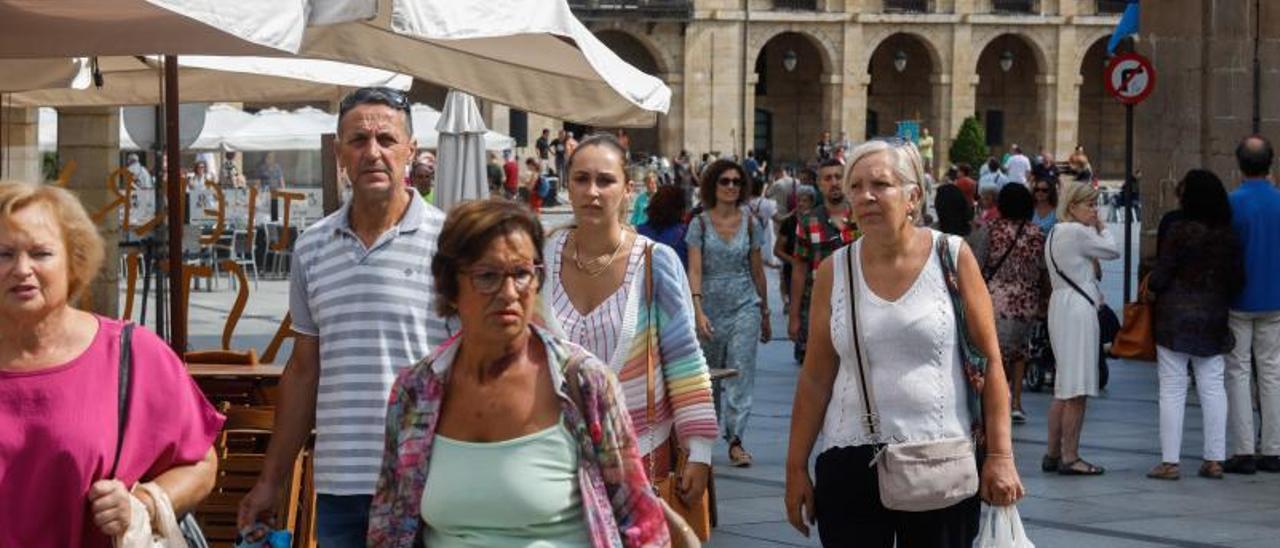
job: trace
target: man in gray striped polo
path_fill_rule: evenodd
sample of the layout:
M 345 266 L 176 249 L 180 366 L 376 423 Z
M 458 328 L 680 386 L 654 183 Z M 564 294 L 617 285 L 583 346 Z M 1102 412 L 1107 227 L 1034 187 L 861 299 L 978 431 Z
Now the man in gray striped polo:
M 370 501 L 375 489 L 382 457 L 387 399 L 397 372 L 425 356 L 446 338 L 445 321 L 433 312 L 430 265 L 445 215 L 404 184 L 406 167 L 417 147 L 412 137 L 409 103 L 402 92 L 384 88 L 361 88 L 341 102 L 336 146 L 337 161 L 352 182 L 353 197 L 343 208 L 310 227 L 298 239 L 292 259 L 290 307 L 296 339 L 291 358 L 281 380 L 274 430 L 263 471 L 253 489 L 241 502 L 238 524 L 242 530 L 271 516 L 282 483 L 315 424 L 315 487 L 317 494 L 317 537 L 322 548 L 364 547 Z

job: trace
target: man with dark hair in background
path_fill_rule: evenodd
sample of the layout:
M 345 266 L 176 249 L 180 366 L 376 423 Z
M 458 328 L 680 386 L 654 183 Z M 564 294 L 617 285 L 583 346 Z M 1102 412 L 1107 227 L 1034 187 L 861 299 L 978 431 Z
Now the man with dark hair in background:
M 856 239 L 857 234 L 850 205 L 843 194 L 842 181 L 845 170 L 842 163 L 834 159 L 829 159 L 821 164 L 818 173 L 818 186 L 822 202 L 797 222 L 796 241 L 793 256 L 791 302 L 788 334 L 795 343 L 794 356 L 797 362 L 803 363 L 808 335 L 808 309 L 816 273 L 821 262 L 840 248 Z
M 1229 324 L 1236 346 L 1227 354 L 1225 376 L 1228 401 L 1228 454 L 1232 455 L 1223 466 L 1227 473 L 1253 474 L 1259 469 L 1269 472 L 1280 472 L 1280 276 L 1280 192 L 1273 185 L 1271 175 L 1274 153 L 1271 143 L 1260 134 L 1244 138 L 1235 151 L 1244 182 L 1229 196 L 1232 209 L 1232 225 L 1244 249 L 1245 287 L 1230 309 Z M 1256 451 L 1251 385 L 1253 374 L 1251 357 L 1256 359 L 1262 430 L 1260 451 Z

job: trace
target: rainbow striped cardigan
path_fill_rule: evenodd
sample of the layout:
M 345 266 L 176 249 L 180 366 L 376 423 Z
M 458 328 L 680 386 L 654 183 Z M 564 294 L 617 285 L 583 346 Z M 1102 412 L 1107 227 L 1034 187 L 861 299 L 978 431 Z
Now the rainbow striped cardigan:
M 645 277 L 642 271 L 634 275 L 624 311 L 618 346 L 613 356 L 601 357 L 617 375 L 622 386 L 626 406 L 635 429 L 642 454 L 647 454 L 667 440 L 673 423 L 680 445 L 690 451 L 689 461 L 709 464 L 718 428 L 708 366 L 698 341 L 695 329 L 693 302 L 684 268 L 675 250 L 637 234 L 644 244 L 652 246 L 652 267 L 654 297 L 651 302 L 645 292 Z M 553 284 L 562 283 L 553 274 L 544 282 L 538 321 L 560 337 L 566 338 L 550 306 Z M 655 421 L 651 424 L 647 416 L 646 383 L 648 340 L 656 336 Z M 556 253 L 563 234 L 549 238 L 544 250 L 544 258 Z

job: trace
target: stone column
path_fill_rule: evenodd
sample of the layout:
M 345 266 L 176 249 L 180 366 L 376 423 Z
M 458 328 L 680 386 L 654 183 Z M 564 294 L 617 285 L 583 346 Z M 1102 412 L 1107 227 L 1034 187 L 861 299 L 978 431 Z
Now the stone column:
M 744 88 L 744 96 L 746 100 L 746 108 L 747 118 L 745 127 L 743 130 L 746 135 L 747 150 L 754 150 L 755 142 L 755 111 L 756 107 L 755 88 L 759 81 L 759 77 L 758 73 L 752 72 L 747 75 L 747 79 Z M 745 159 L 745 150 L 742 157 Z
M 7 179 L 37 183 L 43 181 L 42 166 L 42 156 L 38 146 L 38 108 L 19 108 L 5 107 L 3 111 L 3 142 L 5 146 L 3 153 L 3 159 L 0 165 L 0 179 Z
M 1080 87 L 1083 80 L 1078 59 L 1082 58 L 1084 52 L 1079 51 L 1076 28 L 1070 25 L 1064 25 L 1058 28 L 1057 38 L 1058 46 L 1054 60 L 1057 83 L 1053 97 L 1056 113 L 1050 149 L 1056 159 L 1067 159 L 1078 140 Z M 1074 15 L 1077 11 L 1072 2 L 1062 2 L 1064 15 Z
M 952 65 L 942 68 L 942 73 L 950 75 L 950 85 L 946 88 L 948 92 L 950 132 L 944 137 L 947 142 L 953 140 L 966 118 L 976 114 L 976 101 L 979 79 L 977 72 L 975 55 L 981 53 L 972 51 L 972 28 L 967 24 L 957 24 L 953 30 L 950 60 Z M 935 145 L 935 162 L 938 162 L 937 150 Z M 957 5 L 958 13 L 962 6 Z M 958 0 L 958 4 L 964 1 Z
M 867 47 L 863 42 L 863 28 L 861 24 L 852 22 L 844 25 L 842 59 L 837 60 L 836 67 L 843 67 L 843 79 L 840 89 L 841 102 L 838 123 L 833 121 L 833 125 L 838 125 L 837 130 L 847 131 L 850 138 L 856 142 L 862 141 L 869 137 L 865 134 L 870 76 L 867 72 L 866 56 L 871 53 L 862 51 Z
M 925 122 L 934 137 L 934 160 L 933 171 L 935 175 L 939 171 L 938 166 L 950 165 L 949 150 L 959 126 L 953 126 L 953 104 L 949 96 L 952 85 L 952 75 L 945 73 L 934 73 L 929 76 L 931 91 L 933 117 Z
M 79 197 L 90 215 L 98 213 L 118 198 L 109 187 L 113 182 L 109 176 L 119 167 L 119 109 L 115 107 L 78 107 L 59 109 L 58 146 L 59 158 L 63 165 L 74 160 L 77 167 L 66 188 Z M 114 210 L 105 214 L 99 225 L 104 242 L 105 259 L 103 268 L 89 289 L 88 310 L 109 317 L 117 317 L 119 305 L 119 244 L 120 238 L 119 213 Z
M 672 94 L 668 111 L 666 115 L 659 115 L 658 130 L 659 153 L 670 158 L 674 158 L 682 148 L 684 140 L 685 115 L 684 102 L 684 74 L 676 72 L 659 75 L 671 90 Z
M 834 140 L 842 129 L 843 107 L 843 77 L 838 74 L 823 74 L 820 80 L 822 88 L 822 114 L 820 118 L 821 129 L 831 131 Z
M 1040 125 L 1040 140 L 1035 150 L 1023 150 L 1029 155 L 1038 153 L 1040 148 L 1055 151 L 1058 143 L 1057 128 L 1059 124 L 1058 117 L 1059 111 L 1058 84 L 1057 76 L 1053 74 L 1038 74 L 1035 78 L 1038 102 L 1037 109 L 1037 115 Z M 1074 118 L 1070 125 L 1074 126 Z

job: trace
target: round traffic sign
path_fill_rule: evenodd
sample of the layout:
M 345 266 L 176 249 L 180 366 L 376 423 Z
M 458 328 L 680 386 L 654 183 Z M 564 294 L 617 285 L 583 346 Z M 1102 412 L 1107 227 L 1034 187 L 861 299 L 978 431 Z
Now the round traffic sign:
M 1129 104 L 1136 104 L 1146 99 L 1154 89 L 1156 77 L 1154 68 L 1148 59 L 1136 53 L 1126 53 L 1114 57 L 1107 66 L 1105 77 L 1106 86 L 1109 93 L 1122 103 Z

